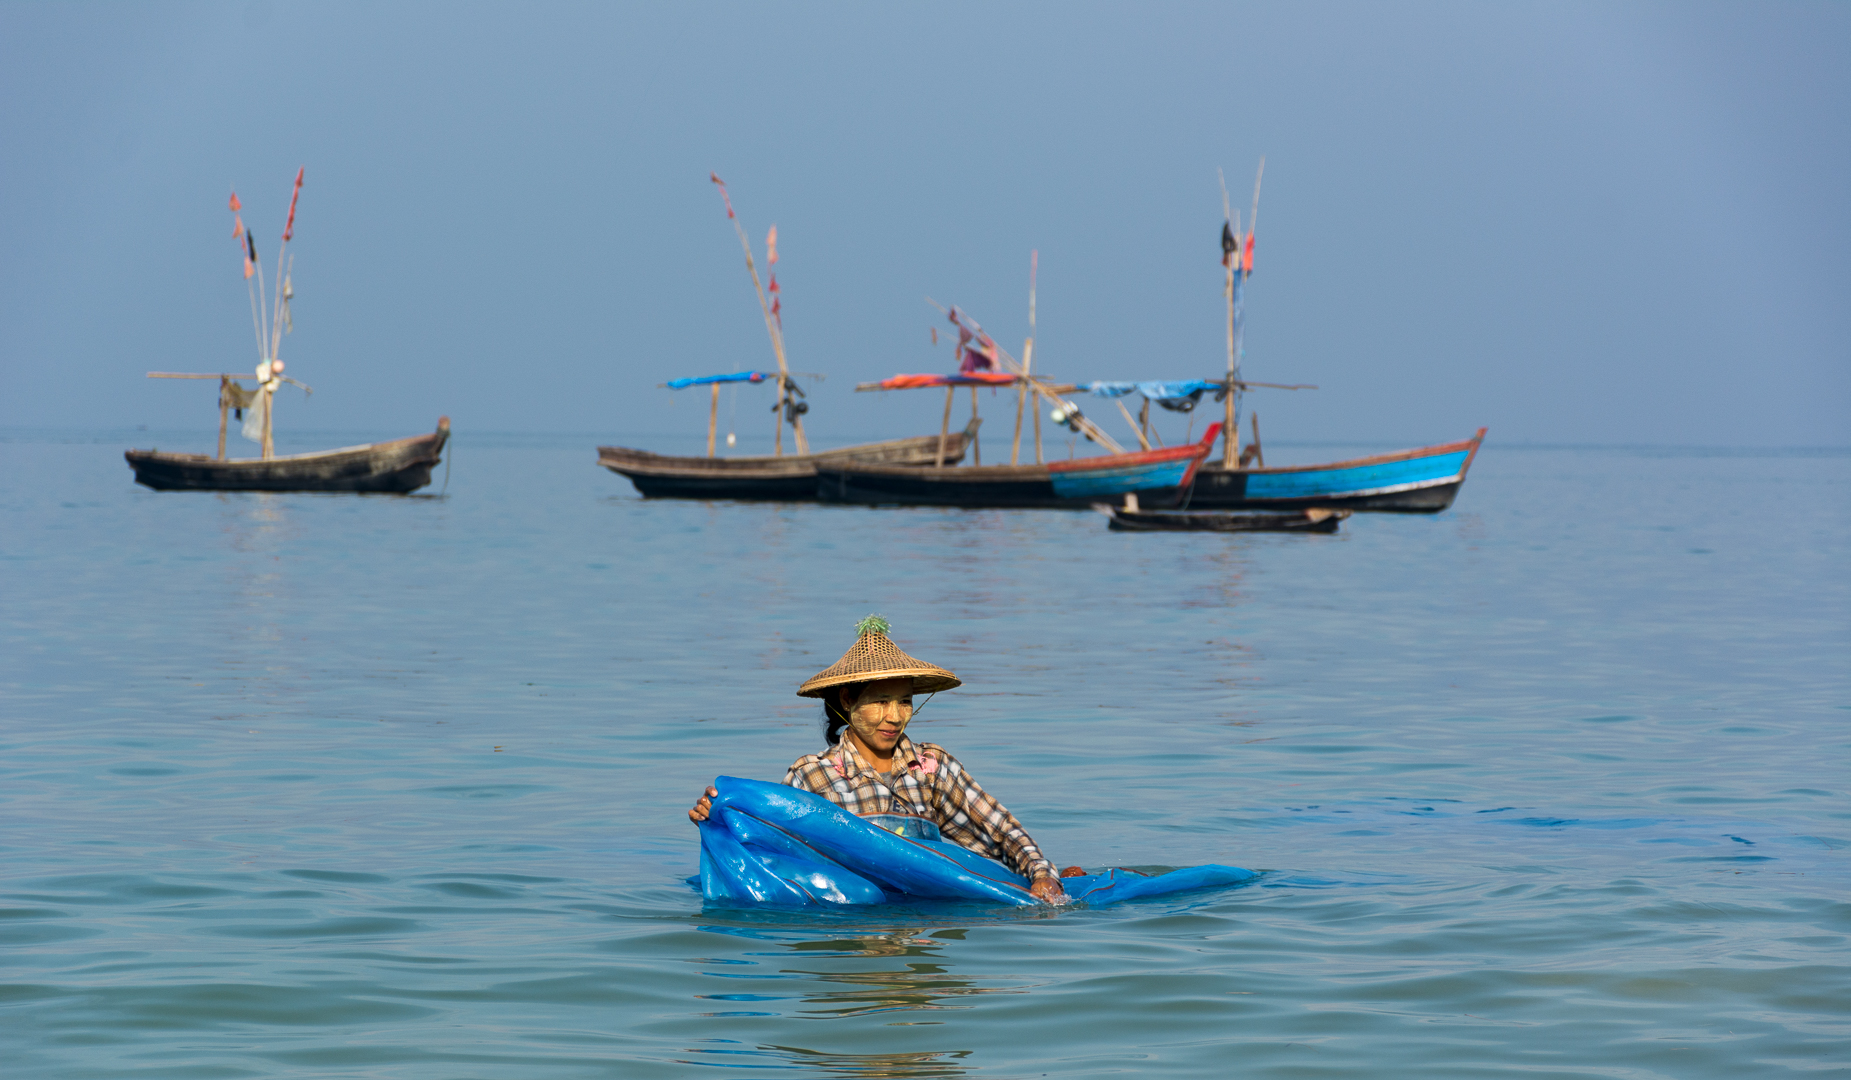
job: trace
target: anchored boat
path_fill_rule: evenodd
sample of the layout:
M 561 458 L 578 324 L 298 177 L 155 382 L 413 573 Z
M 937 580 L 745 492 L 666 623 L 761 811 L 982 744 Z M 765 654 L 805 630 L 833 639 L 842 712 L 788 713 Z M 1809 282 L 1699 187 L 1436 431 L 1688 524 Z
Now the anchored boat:
M 429 484 L 450 434 L 448 417 L 441 417 L 434 432 L 402 439 L 313 453 L 254 459 L 215 459 L 202 454 L 184 454 L 131 449 L 124 454 L 139 484 L 158 490 L 391 493 L 405 494 Z
M 259 361 L 252 374 L 149 372 L 150 379 L 218 379 L 220 417 L 217 456 L 130 449 L 124 454 L 137 482 L 156 490 L 389 493 L 408 493 L 428 484 L 451 431 L 448 417 L 440 417 L 436 432 L 396 440 L 299 455 L 277 456 L 274 451 L 274 398 L 283 383 L 293 384 L 311 395 L 313 389 L 282 373 L 285 365 L 278 355 L 283 336 L 293 328 L 290 305 L 294 292 L 286 256 L 305 170 L 299 169 L 294 185 L 272 288 L 267 288 L 252 233 L 243 225 L 239 198 L 233 192 L 229 206 L 235 217 L 234 239 L 239 240 L 259 350 Z M 259 458 L 229 459 L 226 453 L 228 420 L 234 412 L 241 420 L 241 434 L 261 446 Z
M 967 446 L 976 438 L 977 421 L 964 430 L 941 436 L 923 436 L 847 447 L 828 451 L 780 456 L 700 457 L 662 455 L 623 447 L 600 446 L 598 464 L 630 479 L 644 497 L 786 501 L 812 501 L 818 498 L 819 468 L 845 463 L 865 463 L 912 472 L 921 471 L 939 461 L 955 463 L 963 458 Z
M 1378 512 L 1435 513 L 1448 509 L 1456 497 L 1487 430 L 1481 427 L 1471 438 L 1455 442 L 1330 463 L 1287 467 L 1228 468 L 1211 462 L 1198 472 L 1188 505 L 1201 509 L 1274 509 L 1325 507 Z
M 898 467 L 914 467 L 960 461 L 977 436 L 978 423 L 974 420 L 964 431 L 878 442 L 812 453 L 802 419 L 809 409 L 805 393 L 793 375 L 819 378 L 823 376 L 789 371 L 781 327 L 781 290 L 773 269 L 768 287 L 761 283 L 751 243 L 738 220 L 723 182 L 715 174 L 709 177 L 721 192 L 728 217 L 737 234 L 778 366 L 775 372 L 746 371 L 671 380 L 662 387 L 674 391 L 705 385 L 711 393 L 706 457 L 665 455 L 619 446 L 599 446 L 598 464 L 630 479 L 644 497 L 792 501 L 808 501 L 817 498 L 817 465 L 836 461 L 863 461 Z M 718 457 L 718 423 L 721 386 L 768 383 L 775 386 L 773 455 Z M 768 267 L 778 263 L 775 225 L 766 237 Z M 797 453 L 784 454 L 784 425 L 790 425 Z M 736 438 L 730 431 L 725 441 L 732 446 Z

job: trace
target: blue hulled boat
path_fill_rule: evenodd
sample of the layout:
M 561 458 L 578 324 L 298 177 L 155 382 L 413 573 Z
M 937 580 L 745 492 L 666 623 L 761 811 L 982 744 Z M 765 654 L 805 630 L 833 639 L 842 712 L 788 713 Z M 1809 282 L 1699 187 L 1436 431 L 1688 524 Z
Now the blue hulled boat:
M 1448 509 L 1458 492 L 1487 430 L 1483 427 L 1467 440 L 1330 463 L 1288 467 L 1226 468 L 1221 462 L 1204 465 L 1198 472 L 1187 505 L 1197 509 L 1286 509 L 1324 507 L 1393 512 L 1433 513 Z

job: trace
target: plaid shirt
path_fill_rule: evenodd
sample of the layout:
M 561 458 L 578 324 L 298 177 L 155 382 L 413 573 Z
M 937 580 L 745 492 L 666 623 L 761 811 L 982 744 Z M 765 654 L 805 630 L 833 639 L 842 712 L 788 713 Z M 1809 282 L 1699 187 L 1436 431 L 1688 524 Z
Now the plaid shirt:
M 935 743 L 915 744 L 902 735 L 894 753 L 893 787 L 881 779 L 845 738 L 825 753 L 806 755 L 793 763 L 783 783 L 821 796 L 859 816 L 878 814 L 911 814 L 936 823 L 945 839 L 1002 862 L 1024 877 L 1053 876 L 1057 872 L 1019 822 L 1005 807 L 987 793 L 955 758 Z

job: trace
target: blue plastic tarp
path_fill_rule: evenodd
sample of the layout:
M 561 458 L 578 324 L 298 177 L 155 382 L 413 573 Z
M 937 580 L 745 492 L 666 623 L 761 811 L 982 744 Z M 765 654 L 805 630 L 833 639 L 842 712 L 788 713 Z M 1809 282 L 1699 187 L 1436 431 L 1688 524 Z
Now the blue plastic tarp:
M 1124 396 L 1135 392 L 1159 403 L 1198 399 L 1203 392 L 1221 390 L 1225 384 L 1201 380 L 1176 380 L 1172 381 L 1094 381 L 1083 388 L 1092 395 L 1110 398 Z
M 901 901 L 909 897 L 977 900 L 1024 906 L 1041 903 L 1028 892 L 1028 881 L 995 861 L 950 842 L 896 834 L 854 815 L 813 793 L 779 784 L 721 776 L 708 820 L 701 823 L 700 886 L 706 900 L 717 903 L 801 905 L 862 905 Z M 1149 876 L 1117 868 L 1062 880 L 1069 897 L 1096 905 L 1190 890 L 1244 884 L 1258 877 L 1252 870 L 1210 864 Z
M 743 382 L 760 382 L 770 377 L 770 373 L 751 371 L 670 380 L 665 385 L 671 389 L 681 389 L 693 386 L 720 383 Z

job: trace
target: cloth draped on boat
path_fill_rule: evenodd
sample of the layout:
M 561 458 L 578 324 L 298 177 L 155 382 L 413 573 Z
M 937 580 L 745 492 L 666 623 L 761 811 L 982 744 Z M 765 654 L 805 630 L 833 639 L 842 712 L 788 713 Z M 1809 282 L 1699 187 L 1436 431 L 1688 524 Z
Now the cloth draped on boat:
M 1225 383 L 1201 380 L 1175 380 L 1171 381 L 1096 381 L 1081 387 L 1093 395 L 1110 398 L 1121 397 L 1136 392 L 1170 410 L 1184 412 L 1192 411 L 1204 392 L 1213 391 L 1219 401 L 1226 395 Z
M 262 426 L 259 402 L 261 387 L 246 388 L 235 382 L 226 379 L 222 384 L 222 406 L 237 411 L 242 422 L 239 431 L 240 435 L 250 441 L 262 444 Z
M 720 383 L 747 382 L 758 383 L 775 374 L 755 371 L 741 371 L 743 372 L 670 380 L 665 384 L 668 388 L 677 390 L 693 386 Z
M 239 431 L 241 436 L 253 442 L 262 443 L 261 415 L 258 408 L 259 388 L 246 389 L 238 383 L 224 379 L 221 388 L 221 406 L 237 411 L 238 418 L 242 421 Z
M 1017 376 L 1003 372 L 974 371 L 969 373 L 951 375 L 929 374 L 900 374 L 875 384 L 881 389 L 901 389 L 943 386 L 1001 386 L 1010 385 L 1017 381 Z
M 994 861 L 937 838 L 936 825 L 923 819 L 890 815 L 863 819 L 810 792 L 778 784 L 733 777 L 719 777 L 708 820 L 702 822 L 699 885 L 707 902 L 736 904 L 857 905 L 896 902 L 911 898 L 963 899 L 1026 906 L 1042 903 L 1028 892 L 1028 881 Z M 1190 890 L 1236 886 L 1258 878 L 1252 870 L 1209 864 L 1149 876 L 1116 868 L 1061 881 L 1069 898 L 1099 905 Z

